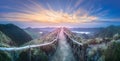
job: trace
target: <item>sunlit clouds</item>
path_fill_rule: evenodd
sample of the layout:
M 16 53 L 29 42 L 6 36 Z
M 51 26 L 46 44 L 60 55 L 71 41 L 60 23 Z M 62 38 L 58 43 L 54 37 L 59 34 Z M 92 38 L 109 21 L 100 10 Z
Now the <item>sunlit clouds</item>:
M 60 23 L 58 24 L 67 23 L 84 23 L 91 22 L 95 21 L 99 19 L 99 16 L 96 15 L 98 14 L 94 15 L 90 14 L 92 13 L 92 10 L 87 10 L 80 6 L 83 2 L 83 0 L 65 0 L 67 1 L 63 0 L 50 0 L 54 2 L 50 2 L 49 0 L 44 0 L 47 2 L 43 4 L 42 2 L 36 0 L 32 1 L 34 0 L 25 0 L 28 2 L 26 3 L 19 3 L 23 5 L 21 7 L 21 5 L 17 7 L 9 7 L 9 9 L 17 10 L 16 12 L 12 12 L 2 13 L 0 15 L 0 19 L 3 19 L 11 21 L 26 21 L 31 22 L 46 23 L 57 23 L 55 24 Z

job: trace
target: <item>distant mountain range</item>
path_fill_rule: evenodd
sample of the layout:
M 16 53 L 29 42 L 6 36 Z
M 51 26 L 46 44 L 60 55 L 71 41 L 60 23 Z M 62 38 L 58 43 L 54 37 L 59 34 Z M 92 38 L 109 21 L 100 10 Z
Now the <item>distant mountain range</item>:
M 28 42 L 29 43 L 24 44 L 26 45 L 39 44 L 51 42 L 56 38 L 59 31 L 59 29 L 57 29 L 51 32 L 47 32 L 49 33 L 45 34 L 38 38 L 34 39 L 33 40 Z
M 29 28 L 25 28 L 24 31 L 28 33 L 33 39 L 40 38 L 43 34 L 47 34 L 49 32 L 53 30 L 53 28 L 35 28 L 27 27 Z
M 120 26 L 115 26 L 111 25 L 111 26 L 105 28 L 100 31 L 95 35 L 98 37 L 112 37 L 116 34 L 120 34 Z
M 104 28 L 68 28 L 72 31 L 78 31 L 91 32 L 97 32 L 103 29 Z M 54 30 L 55 29 L 57 28 L 51 27 L 39 28 L 35 28 L 27 27 L 29 28 L 25 28 L 25 30 L 31 30 L 37 32 L 41 32 L 39 31 L 46 32 L 50 32 Z
M 57 28 L 50 27 L 52 28 L 48 27 L 42 28 L 36 28 L 28 27 L 24 29 L 27 30 L 31 30 L 37 32 L 43 31 L 50 32 L 54 30 L 55 29 Z
M 4 38 L 8 38 L 6 41 L 9 40 L 9 41 L 12 40 L 16 45 L 21 45 L 29 41 L 32 40 L 31 36 L 28 34 L 22 29 L 13 24 L 0 24 L 0 32 L 2 32 L 1 34 L 3 34 L 6 35 L 7 37 L 4 37 Z M 3 39 L 3 38 L 0 38 Z M 9 38 L 8 38 L 9 37 Z M 10 39 L 10 40 L 9 40 Z M 4 42 L 5 42 L 5 41 Z
M 104 28 L 70 28 L 70 30 L 74 31 L 78 31 L 89 32 L 98 32 Z

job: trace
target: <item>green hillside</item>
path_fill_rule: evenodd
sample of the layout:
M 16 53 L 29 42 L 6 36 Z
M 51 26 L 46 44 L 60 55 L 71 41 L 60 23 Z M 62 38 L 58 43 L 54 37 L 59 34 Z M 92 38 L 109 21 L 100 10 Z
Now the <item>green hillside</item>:
M 24 30 L 20 28 L 15 25 L 11 24 L 5 24 L 7 25 L 3 24 L 0 24 L 0 31 L 9 37 L 12 41 L 16 43 L 16 45 L 21 45 L 31 40 L 32 40 L 31 36 L 27 34 Z

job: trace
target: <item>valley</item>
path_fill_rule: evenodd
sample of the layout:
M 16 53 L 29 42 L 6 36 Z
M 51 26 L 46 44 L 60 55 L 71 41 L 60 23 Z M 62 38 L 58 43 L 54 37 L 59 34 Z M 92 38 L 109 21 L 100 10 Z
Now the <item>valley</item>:
M 5 34 L 1 32 L 1 37 L 0 42 L 1 40 L 0 55 L 0 60 L 9 61 L 92 61 L 100 61 L 107 60 L 108 57 L 109 59 L 109 56 L 107 56 L 109 52 L 107 52 L 109 48 L 110 50 L 113 45 L 114 47 L 114 44 L 118 43 L 119 46 L 119 36 L 115 34 L 112 39 L 107 37 L 106 38 L 100 37 L 92 37 L 97 34 L 94 33 L 93 35 L 84 33 L 79 33 L 73 32 L 69 29 L 64 27 L 60 27 L 52 31 L 50 31 L 39 38 L 34 39 L 26 43 L 21 44 L 23 45 L 17 46 L 14 45 L 8 44 L 13 42 L 11 38 L 10 38 Z M 2 56 L 6 56 L 6 58 L 4 57 Z M 112 51 L 111 49 L 110 51 Z M 105 58 L 106 56 L 107 58 Z M 105 32 L 105 29 L 104 30 Z M 7 46 L 4 46 L 5 45 Z

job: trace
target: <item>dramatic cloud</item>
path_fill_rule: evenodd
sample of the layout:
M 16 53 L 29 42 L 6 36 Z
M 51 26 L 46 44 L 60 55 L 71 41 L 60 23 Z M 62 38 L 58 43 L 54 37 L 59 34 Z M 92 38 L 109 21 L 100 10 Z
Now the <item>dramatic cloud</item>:
M 53 1 L 58 1 L 59 5 L 55 5 L 55 3 L 51 3 L 47 2 L 47 0 L 46 1 L 46 4 L 39 3 L 35 0 L 36 1 L 28 0 L 29 3 L 25 4 L 26 3 L 22 3 L 23 6 L 21 8 L 20 6 L 11 8 L 12 9 L 17 10 L 17 12 L 13 12 L 1 13 L 0 18 L 3 19 L 11 21 L 24 21 L 33 22 L 48 23 L 78 23 L 93 22 L 94 20 L 98 20 L 99 18 L 98 16 L 90 14 L 93 13 L 91 9 L 90 11 L 91 7 L 90 6 L 89 10 L 84 9 L 83 7 L 79 7 L 81 3 L 82 5 L 83 1 L 84 0 L 75 0 L 73 3 L 73 0 L 65 0 L 67 1 L 61 0 L 55 0 Z M 95 12 L 99 11 L 100 9 L 99 9 L 95 11 L 94 9 L 94 13 Z M 64 2 L 67 3 L 63 5 L 62 3 Z M 56 9 L 57 8 L 59 9 Z

